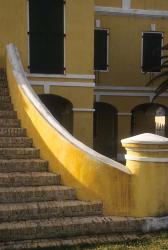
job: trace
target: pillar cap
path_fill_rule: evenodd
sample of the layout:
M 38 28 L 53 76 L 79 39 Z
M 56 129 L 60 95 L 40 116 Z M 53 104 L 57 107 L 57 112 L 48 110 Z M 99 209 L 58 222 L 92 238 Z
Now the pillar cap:
M 128 138 L 121 140 L 122 144 L 152 144 L 150 145 L 155 144 L 159 145 L 168 144 L 168 138 L 160 136 L 155 134 L 148 133 L 144 133 L 139 135 L 138 135 Z

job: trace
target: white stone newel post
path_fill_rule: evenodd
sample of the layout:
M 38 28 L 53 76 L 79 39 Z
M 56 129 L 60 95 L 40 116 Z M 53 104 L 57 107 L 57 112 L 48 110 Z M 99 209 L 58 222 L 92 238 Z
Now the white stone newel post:
M 126 157 L 126 165 L 131 171 L 133 175 L 131 179 L 131 197 L 132 215 L 141 217 L 146 216 L 157 216 L 168 215 L 168 138 L 152 134 L 146 133 L 128 138 L 121 141 L 127 152 Z

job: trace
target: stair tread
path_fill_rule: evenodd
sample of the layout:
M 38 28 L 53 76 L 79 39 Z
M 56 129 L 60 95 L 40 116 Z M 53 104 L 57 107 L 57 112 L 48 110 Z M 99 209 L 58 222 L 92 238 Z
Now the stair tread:
M 21 177 L 19 178 L 23 177 L 27 177 L 25 176 L 32 177 L 36 177 L 41 176 L 46 177 L 55 176 L 59 176 L 58 174 L 49 172 L 23 172 L 25 173 L 21 172 L 17 172 L 3 173 L 0 172 L 0 178 L 6 177 L 4 178 L 11 177 Z
M 14 193 L 19 192 L 21 193 L 29 191 L 29 192 L 32 191 L 32 192 L 35 191 L 61 191 L 72 190 L 76 190 L 73 188 L 69 187 L 60 185 L 56 185 L 56 186 L 29 186 L 13 187 L 0 187 L 0 193 L 9 192 Z
M 77 225 L 86 224 L 91 224 L 95 226 L 96 226 L 96 223 L 103 223 L 104 225 L 108 224 L 112 226 L 114 223 L 118 223 L 123 222 L 121 223 L 128 222 L 129 219 L 126 217 L 103 216 L 85 216 L 79 217 L 81 216 L 77 217 L 66 217 L 56 218 L 44 219 L 32 220 L 20 221 L 8 222 L 4 222 L 0 223 L 0 230 L 3 229 L 13 229 L 17 228 L 23 229 L 29 227 L 33 228 L 34 227 L 40 227 L 44 229 L 44 227 L 60 226 L 66 226 L 74 224 Z M 135 219 L 135 221 L 139 221 L 141 219 Z
M 13 163 L 18 164 L 23 163 L 21 164 L 28 163 L 40 163 L 38 162 L 45 163 L 43 162 L 47 163 L 47 161 L 39 158 L 40 159 L 0 159 L 0 165 L 3 164 Z
M 98 244 L 112 243 L 136 240 L 148 239 L 149 236 L 141 235 L 134 233 L 116 233 L 113 234 L 92 235 L 79 236 L 66 238 L 62 239 L 57 238 L 53 239 L 45 239 L 27 240 L 23 241 L 15 242 L 12 241 L 4 244 L 0 242 L 0 247 L 2 247 L 2 250 L 23 250 L 28 249 L 26 250 L 39 249 L 44 249 L 42 250 L 51 249 L 57 249 L 57 247 L 69 247 L 81 245 Z M 67 249 L 69 248 L 64 248 Z
M 98 201 L 89 201 L 71 200 L 63 200 L 61 201 L 53 201 L 35 202 L 30 202 L 16 203 L 0 204 L 0 212 L 4 211 L 5 210 L 14 210 L 35 208 L 47 208 L 51 206 L 52 207 L 60 207 L 69 206 L 73 206 L 96 205 L 102 204 L 102 203 Z

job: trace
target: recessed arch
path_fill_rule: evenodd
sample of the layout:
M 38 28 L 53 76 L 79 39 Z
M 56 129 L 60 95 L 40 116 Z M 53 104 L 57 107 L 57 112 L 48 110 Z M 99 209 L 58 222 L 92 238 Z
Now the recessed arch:
M 144 133 L 151 133 L 160 135 L 165 136 L 167 137 L 168 133 L 168 108 L 165 106 L 161 104 L 155 103 L 145 103 L 137 106 L 132 110 L 131 127 L 131 134 L 134 135 Z
M 117 144 L 118 128 L 117 109 L 111 105 L 107 103 L 101 102 L 95 102 L 94 106 L 95 110 L 94 115 L 94 139 L 93 141 L 94 149 L 98 152 L 105 155 L 106 156 L 115 159 L 117 158 Z
M 73 106 L 71 102 L 65 98 L 57 95 L 51 94 L 40 94 L 39 97 L 41 100 L 46 106 L 51 113 L 71 134 L 73 134 Z

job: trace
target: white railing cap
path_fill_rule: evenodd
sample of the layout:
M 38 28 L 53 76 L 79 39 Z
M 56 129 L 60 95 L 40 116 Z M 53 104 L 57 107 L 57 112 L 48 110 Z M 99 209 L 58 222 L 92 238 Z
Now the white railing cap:
M 152 144 L 150 145 L 155 144 L 159 144 L 157 145 L 164 144 L 168 144 L 168 138 L 154 134 L 148 133 L 144 133 L 139 135 L 138 135 L 128 138 L 121 140 L 122 144 Z

